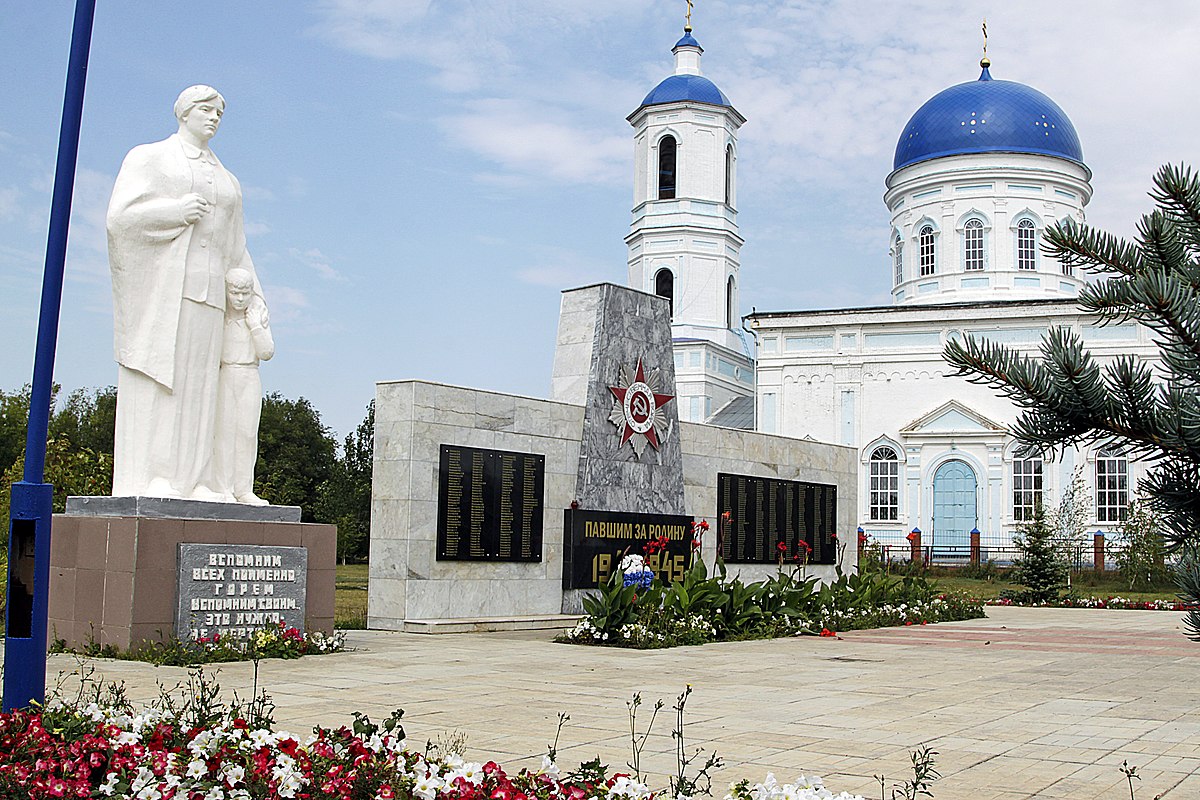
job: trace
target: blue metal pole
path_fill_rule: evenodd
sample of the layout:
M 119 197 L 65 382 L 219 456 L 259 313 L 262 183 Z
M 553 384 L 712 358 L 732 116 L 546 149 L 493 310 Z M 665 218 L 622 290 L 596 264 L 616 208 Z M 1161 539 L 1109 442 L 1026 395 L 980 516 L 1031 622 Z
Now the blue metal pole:
M 12 486 L 3 688 L 3 711 L 44 702 L 52 508 L 52 486 L 43 483 L 54 364 L 68 234 L 95 0 L 77 0 L 67 75 L 44 272 L 25 455 L 24 480 Z

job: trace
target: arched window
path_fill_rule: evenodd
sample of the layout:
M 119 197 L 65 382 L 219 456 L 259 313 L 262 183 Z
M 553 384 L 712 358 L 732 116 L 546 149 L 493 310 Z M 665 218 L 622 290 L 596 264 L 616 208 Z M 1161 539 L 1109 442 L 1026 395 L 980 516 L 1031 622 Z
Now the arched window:
M 1099 522 L 1119 523 L 1125 520 L 1128 508 L 1128 462 L 1126 456 L 1115 449 L 1108 448 L 1100 450 L 1097 454 L 1095 479 L 1096 493 L 1096 517 Z
M 1036 230 L 1034 222 L 1028 219 L 1021 219 L 1017 226 L 1017 269 L 1022 270 L 1034 270 L 1036 266 Z
M 899 234 L 897 234 L 893 243 L 894 284 L 898 285 L 903 282 L 903 241 Z
M 869 465 L 869 518 L 875 521 L 896 521 L 898 517 L 899 495 L 899 460 L 895 450 L 888 446 L 880 446 L 872 452 Z
M 934 228 L 927 224 L 920 229 L 918 238 L 920 270 L 920 276 L 934 275 L 936 271 L 936 248 Z
M 674 199 L 676 195 L 676 165 L 677 147 L 676 140 L 671 136 L 666 136 L 659 142 L 658 199 Z
M 729 276 L 727 282 L 726 305 L 726 327 L 731 330 L 735 330 L 735 321 L 739 320 L 739 316 L 736 301 L 736 288 L 735 281 L 733 276 Z
M 978 219 L 970 219 L 965 223 L 964 238 L 964 268 L 968 271 L 984 270 L 984 227 L 982 221 Z
M 1027 521 L 1033 519 L 1037 506 L 1042 503 L 1043 480 L 1043 463 L 1040 458 L 1033 457 L 1025 459 L 1014 459 L 1012 463 L 1013 517 L 1015 521 Z
M 732 205 L 733 195 L 733 175 L 734 157 L 732 143 L 726 146 L 725 157 L 725 205 Z
M 674 276 L 670 269 L 664 268 L 658 271 L 655 276 L 655 294 L 668 299 L 671 317 L 673 318 L 673 292 Z

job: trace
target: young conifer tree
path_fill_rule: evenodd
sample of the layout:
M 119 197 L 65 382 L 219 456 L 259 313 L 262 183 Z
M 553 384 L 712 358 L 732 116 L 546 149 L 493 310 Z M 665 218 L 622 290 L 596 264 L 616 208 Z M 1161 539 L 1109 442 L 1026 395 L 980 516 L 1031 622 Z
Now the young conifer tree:
M 1161 518 L 1169 550 L 1186 553 L 1184 591 L 1200 586 L 1200 561 L 1194 555 L 1200 544 L 1200 180 L 1190 167 L 1167 165 L 1158 170 L 1150 196 L 1158 207 L 1141 219 L 1133 243 L 1067 219 L 1046 231 L 1044 250 L 1070 269 L 1082 269 L 1098 277 L 1081 291 L 1078 304 L 1107 324 L 1134 320 L 1150 329 L 1161 353 L 1162 369 L 1158 372 L 1129 354 L 1101 367 L 1083 345 L 1082 337 L 1066 328 L 1052 328 L 1041 344 L 1041 358 L 1024 357 L 1005 346 L 968 336 L 947 345 L 944 356 L 960 375 L 995 388 L 1023 409 L 1013 433 L 1030 451 L 1052 455 L 1071 445 L 1116 444 L 1130 456 L 1150 459 L 1153 465 L 1139 488 Z M 1200 612 L 1188 615 L 1192 638 L 1200 637 Z
M 1015 565 L 1013 580 L 1027 588 L 1016 595 L 1018 600 L 1035 603 L 1056 603 L 1068 585 L 1068 568 L 1055 541 L 1056 532 L 1043 506 L 1038 502 L 1032 519 L 1022 524 L 1015 542 L 1021 554 Z

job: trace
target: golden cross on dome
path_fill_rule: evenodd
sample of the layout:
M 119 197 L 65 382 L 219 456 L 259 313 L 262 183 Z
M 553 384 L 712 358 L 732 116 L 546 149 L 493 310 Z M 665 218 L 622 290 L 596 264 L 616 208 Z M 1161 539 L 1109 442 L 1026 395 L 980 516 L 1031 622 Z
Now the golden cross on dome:
M 693 7 L 693 0 L 686 0 L 687 6 L 685 29 L 685 32 L 690 32 L 692 29 L 691 22 L 691 18 Z
M 983 56 L 980 62 L 980 66 L 986 69 L 990 66 L 990 60 L 987 56 L 987 29 L 986 18 L 984 18 L 982 23 L 983 43 Z

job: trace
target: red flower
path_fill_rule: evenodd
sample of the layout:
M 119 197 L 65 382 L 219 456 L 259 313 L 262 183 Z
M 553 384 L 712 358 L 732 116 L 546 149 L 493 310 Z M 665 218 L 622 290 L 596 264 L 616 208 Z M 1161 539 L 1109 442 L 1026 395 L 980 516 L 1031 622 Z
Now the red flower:
M 818 636 L 825 637 L 837 637 L 837 633 L 827 628 L 822 628 L 822 630 Z
M 732 515 L 730 511 L 724 511 L 721 516 L 723 521 L 728 522 L 732 520 Z
M 380 786 L 377 796 L 381 800 L 390 800 L 395 797 L 394 791 L 390 784 L 384 784 Z
M 830 534 L 830 539 L 834 541 L 838 540 L 838 536 L 836 532 L 834 532 Z
M 710 526 L 706 519 L 702 519 L 699 524 L 702 531 L 707 531 Z
M 692 550 L 699 550 L 701 547 L 701 539 L 692 539 Z
M 800 541 L 797 546 L 802 546 L 807 553 L 812 553 L 812 546 L 805 541 Z
M 777 544 L 777 550 L 781 553 L 786 553 L 788 549 L 787 544 L 783 541 L 779 541 Z

